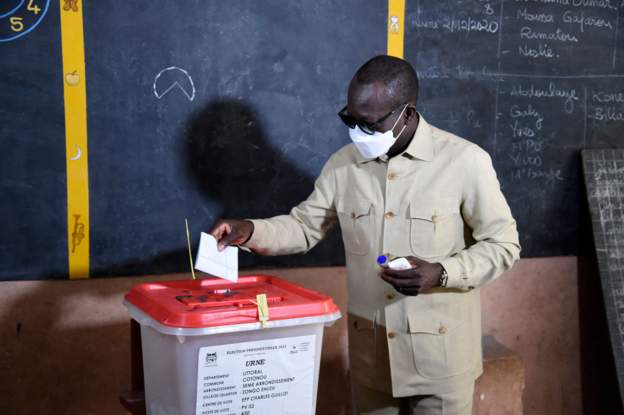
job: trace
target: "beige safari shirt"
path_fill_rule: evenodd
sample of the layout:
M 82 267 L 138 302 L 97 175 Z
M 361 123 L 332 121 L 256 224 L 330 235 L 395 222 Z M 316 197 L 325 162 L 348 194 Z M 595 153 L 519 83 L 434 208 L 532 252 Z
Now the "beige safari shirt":
M 405 152 L 391 159 L 365 160 L 353 144 L 345 146 L 330 157 L 317 180 L 312 194 L 288 214 L 254 221 L 255 231 L 245 246 L 258 253 L 269 255 L 280 255 L 306 252 L 316 245 L 336 222 L 340 222 L 346 254 L 349 296 L 349 337 L 352 378 L 355 382 L 399 397 L 448 391 L 474 381 L 482 372 L 481 345 L 480 287 L 510 268 L 519 257 L 520 249 L 516 224 L 504 197 L 488 154 L 477 145 L 430 125 L 421 116 L 417 131 Z M 440 262 L 449 275 L 447 288 L 437 288 L 417 296 L 403 296 L 380 278 L 376 259 L 382 252 L 398 256 L 412 255 L 430 262 Z

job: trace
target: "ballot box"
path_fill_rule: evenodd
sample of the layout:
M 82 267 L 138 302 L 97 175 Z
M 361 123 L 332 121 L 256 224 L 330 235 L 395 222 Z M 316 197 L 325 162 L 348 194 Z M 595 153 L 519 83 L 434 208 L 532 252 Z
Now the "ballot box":
M 138 284 L 125 297 L 124 302 L 131 317 L 140 324 L 147 414 L 151 415 L 276 414 L 290 414 L 313 415 L 315 411 L 322 342 L 324 327 L 332 324 L 342 315 L 330 297 L 271 276 L 255 275 L 240 277 L 236 283 L 214 278 Z

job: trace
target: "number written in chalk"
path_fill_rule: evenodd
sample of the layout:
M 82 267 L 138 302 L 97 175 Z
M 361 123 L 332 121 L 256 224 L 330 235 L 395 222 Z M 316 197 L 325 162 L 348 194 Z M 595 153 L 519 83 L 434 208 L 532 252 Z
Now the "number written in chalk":
M 20 38 L 26 35 L 35 29 L 42 21 L 50 7 L 51 0 L 0 0 L 0 4 L 2 4 L 0 15 L 0 43 L 12 41 Z
M 36 15 L 40 13 L 41 9 L 34 3 L 34 0 L 29 0 L 27 7 L 27 10 L 32 12 Z
M 14 16 L 9 19 L 9 21 L 11 26 L 11 30 L 15 32 L 20 32 L 24 29 L 23 18 Z

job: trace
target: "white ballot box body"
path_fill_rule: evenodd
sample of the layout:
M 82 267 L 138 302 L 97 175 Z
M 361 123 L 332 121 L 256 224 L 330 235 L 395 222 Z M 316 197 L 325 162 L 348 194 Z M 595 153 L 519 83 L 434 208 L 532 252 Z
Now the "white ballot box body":
M 174 300 L 160 308 L 138 296 L 127 295 L 125 303 L 131 317 L 141 325 L 141 333 L 147 415 L 152 415 L 273 414 L 314 415 L 324 328 L 340 318 L 340 312 L 330 298 L 272 277 L 241 277 L 237 283 L 211 281 L 208 285 L 195 290 L 188 287 L 201 285 L 206 280 L 188 281 L 186 287 L 178 287 L 172 294 L 191 291 L 191 295 L 174 295 Z M 254 297 L 262 291 L 268 291 L 268 321 L 258 322 L 258 307 Z M 181 297 L 188 310 L 187 316 L 172 311 L 171 306 L 178 307 Z M 162 294 L 157 286 L 169 283 L 141 284 Z M 316 307 L 305 304 L 308 299 L 315 301 Z M 203 324 L 205 327 L 180 327 Z M 258 284 L 253 283 L 258 278 L 265 279 Z M 254 322 L 241 322 L 254 317 Z

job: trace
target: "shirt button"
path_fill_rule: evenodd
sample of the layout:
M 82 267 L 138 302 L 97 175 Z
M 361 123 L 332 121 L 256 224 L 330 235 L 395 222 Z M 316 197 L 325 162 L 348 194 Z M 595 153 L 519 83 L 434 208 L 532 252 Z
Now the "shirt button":
M 394 172 L 390 172 L 388 175 L 388 180 L 394 180 L 397 176 L 398 175 Z
M 395 298 L 395 294 L 393 293 L 387 293 L 386 296 L 387 299 L 390 300 L 394 299 Z
M 396 337 L 396 333 L 392 332 L 388 332 L 387 335 L 388 338 L 391 339 L 395 338 Z
M 438 330 L 439 334 L 446 334 L 448 330 L 447 329 L 444 325 L 441 325 Z
M 392 212 L 388 212 L 384 215 L 386 219 L 391 219 L 396 215 Z

